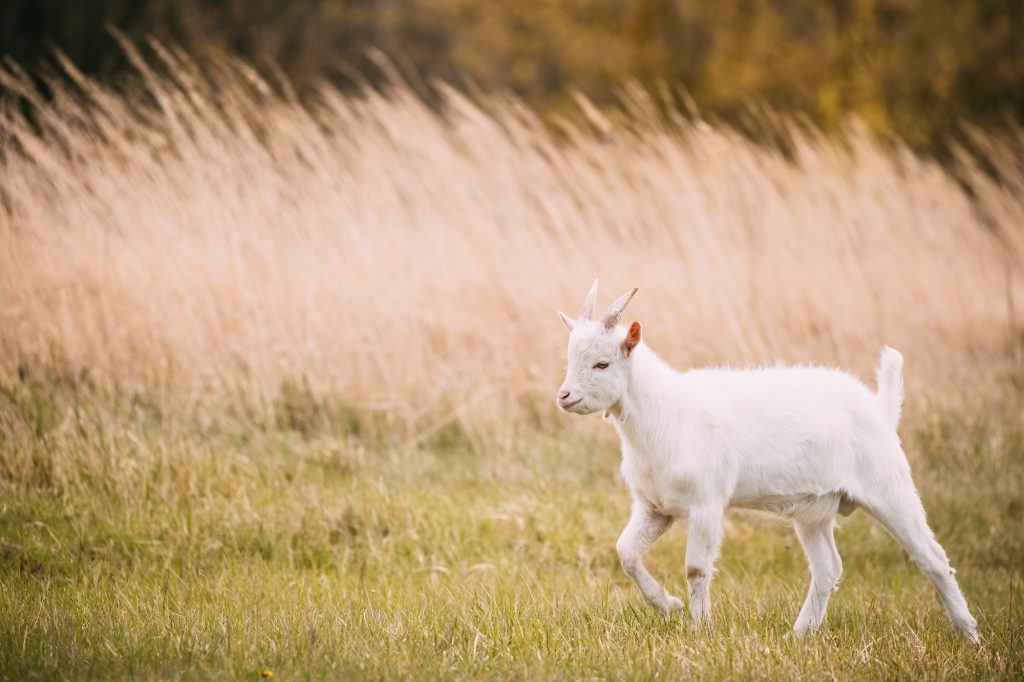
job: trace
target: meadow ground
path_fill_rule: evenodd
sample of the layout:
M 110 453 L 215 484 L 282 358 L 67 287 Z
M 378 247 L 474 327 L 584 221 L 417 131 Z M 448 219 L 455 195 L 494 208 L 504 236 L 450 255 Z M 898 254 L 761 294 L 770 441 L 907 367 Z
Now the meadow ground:
M 4 460 L 32 467 L 34 483 L 5 481 L 0 527 L 0 677 L 6 678 L 256 679 L 265 668 L 278 679 L 595 678 L 608 679 L 702 677 L 845 679 L 1020 679 L 1024 672 L 1024 521 L 1021 424 L 1004 414 L 968 419 L 937 413 L 903 427 L 932 525 L 951 557 L 985 639 L 979 650 L 954 635 L 928 581 L 881 527 L 860 510 L 843 523 L 837 535 L 846 570 L 822 633 L 797 640 L 789 633 L 807 586 L 806 563 L 790 527 L 767 517 L 732 513 L 714 587 L 714 628 L 694 635 L 684 620 L 665 621 L 650 610 L 619 566 L 613 544 L 628 514 L 628 498 L 617 475 L 618 454 L 608 439 L 566 441 L 536 435 L 507 452 L 480 453 L 454 430 L 414 448 L 365 445 L 356 422 L 319 405 L 312 419 L 254 429 L 246 420 L 208 423 L 170 421 L 136 400 L 102 408 L 28 384 L 3 387 Z M 683 531 L 675 529 L 651 552 L 648 565 L 671 591 L 685 596 Z
M 46 98 L 13 66 L 0 67 L 0 509 L 0 679 L 102 679 L 323 678 L 794 678 L 1005 678 L 1024 677 L 1024 433 L 1021 302 L 1024 298 L 1024 132 L 1000 138 L 969 130 L 975 155 L 955 154 L 948 167 L 867 135 L 855 125 L 834 138 L 753 110 L 780 148 L 752 142 L 691 112 L 668 111 L 627 87 L 619 114 L 600 113 L 581 100 L 579 121 L 543 123 L 511 96 L 468 98 L 439 85 L 437 107 L 427 107 L 400 83 L 348 96 L 326 88 L 302 101 L 242 65 L 197 65 L 156 46 L 134 89 L 113 90 L 68 71 L 50 79 Z M 618 565 L 613 546 L 629 511 L 612 432 L 601 422 L 557 413 L 552 396 L 563 375 L 565 333 L 554 310 L 574 311 L 595 275 L 603 276 L 601 301 L 639 285 L 629 314 L 644 323 L 645 339 L 675 366 L 809 362 L 844 366 L 867 378 L 884 342 L 906 355 L 907 405 L 901 432 L 933 527 L 956 568 L 985 643 L 976 649 L 953 635 L 930 585 L 891 538 L 861 511 L 844 521 L 837 537 L 846 570 L 822 633 L 802 640 L 788 634 L 807 587 L 807 567 L 791 529 L 768 517 L 731 513 L 714 589 L 714 628 L 701 634 L 651 613 Z M 647 566 L 683 598 L 684 531 L 675 529 L 652 550 Z

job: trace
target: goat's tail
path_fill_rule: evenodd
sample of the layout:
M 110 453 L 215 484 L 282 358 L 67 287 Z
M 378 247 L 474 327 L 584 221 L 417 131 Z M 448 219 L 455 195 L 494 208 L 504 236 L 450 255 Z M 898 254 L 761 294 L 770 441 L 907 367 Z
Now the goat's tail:
M 902 371 L 904 360 L 900 352 L 890 347 L 885 346 L 882 353 L 876 375 L 878 388 L 877 393 L 884 415 L 894 429 L 898 426 L 904 397 Z

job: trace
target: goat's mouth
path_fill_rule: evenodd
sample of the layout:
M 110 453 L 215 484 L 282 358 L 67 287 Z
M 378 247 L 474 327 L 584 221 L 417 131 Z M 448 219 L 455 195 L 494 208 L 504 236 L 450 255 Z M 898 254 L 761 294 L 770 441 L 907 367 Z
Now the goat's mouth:
M 583 398 L 581 397 L 569 403 L 563 403 L 559 402 L 560 408 L 568 412 L 572 411 L 571 407 L 572 408 L 578 405 L 582 402 Z

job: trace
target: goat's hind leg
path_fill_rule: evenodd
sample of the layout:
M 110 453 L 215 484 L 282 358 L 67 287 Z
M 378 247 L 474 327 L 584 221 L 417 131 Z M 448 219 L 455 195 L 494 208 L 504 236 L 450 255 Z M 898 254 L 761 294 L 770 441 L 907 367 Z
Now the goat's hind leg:
M 837 584 L 842 572 L 842 562 L 834 541 L 834 517 L 809 521 L 799 519 L 795 521 L 795 530 L 807 557 L 812 577 L 808 593 L 793 630 L 799 635 L 818 629 L 824 620 L 829 599 Z
M 640 503 L 634 503 L 629 522 L 617 541 L 616 548 L 625 571 L 634 579 L 647 601 L 668 618 L 673 612 L 682 608 L 682 601 L 671 595 L 652 577 L 643 564 L 642 556 L 650 547 L 672 524 L 672 518 L 656 513 Z
M 881 522 L 904 547 L 912 559 L 922 570 L 932 582 L 955 628 L 976 644 L 980 643 L 976 621 L 970 613 L 965 599 L 954 576 L 955 572 L 949 563 L 946 553 L 937 541 L 927 523 L 925 510 L 912 483 L 908 480 L 897 486 L 892 486 L 882 494 L 873 495 L 871 499 L 865 501 L 865 506 L 870 513 Z

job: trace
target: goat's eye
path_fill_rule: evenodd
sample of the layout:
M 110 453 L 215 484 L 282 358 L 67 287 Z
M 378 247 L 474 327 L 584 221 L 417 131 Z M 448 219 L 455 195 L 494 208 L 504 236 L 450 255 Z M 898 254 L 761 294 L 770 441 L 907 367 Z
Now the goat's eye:
M 608 361 L 607 363 L 602 361 L 594 365 L 594 369 L 598 369 L 600 370 L 607 369 L 609 365 Z

